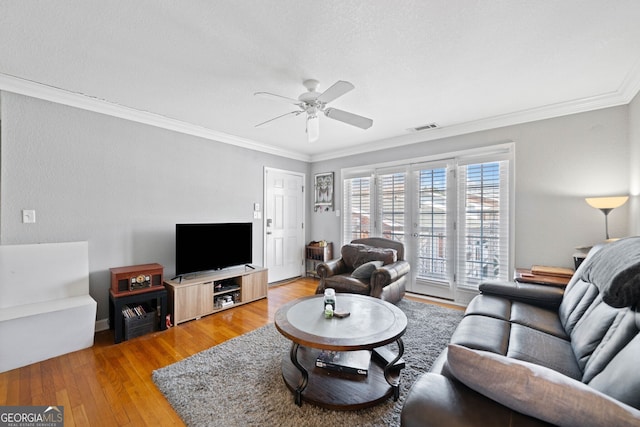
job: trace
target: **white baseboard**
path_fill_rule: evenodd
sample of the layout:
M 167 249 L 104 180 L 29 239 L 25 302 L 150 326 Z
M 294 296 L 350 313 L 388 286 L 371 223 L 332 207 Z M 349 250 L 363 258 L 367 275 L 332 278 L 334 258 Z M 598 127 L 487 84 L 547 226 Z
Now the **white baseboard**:
M 107 318 L 103 319 L 101 319 L 96 321 L 95 326 L 95 331 L 98 332 L 106 330 L 110 329 L 109 328 L 109 319 Z

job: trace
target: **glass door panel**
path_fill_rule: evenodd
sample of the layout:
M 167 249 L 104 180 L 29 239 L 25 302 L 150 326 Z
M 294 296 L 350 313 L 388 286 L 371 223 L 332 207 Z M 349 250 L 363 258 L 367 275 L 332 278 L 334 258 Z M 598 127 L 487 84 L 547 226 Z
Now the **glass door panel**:
M 414 167 L 412 172 L 414 179 L 414 205 L 412 222 L 413 226 L 412 243 L 412 266 L 414 266 L 415 287 L 412 291 L 444 298 L 453 298 L 452 282 L 453 248 L 453 220 L 451 204 L 449 175 L 451 170 L 448 164 L 439 163 L 431 165 L 421 165 Z

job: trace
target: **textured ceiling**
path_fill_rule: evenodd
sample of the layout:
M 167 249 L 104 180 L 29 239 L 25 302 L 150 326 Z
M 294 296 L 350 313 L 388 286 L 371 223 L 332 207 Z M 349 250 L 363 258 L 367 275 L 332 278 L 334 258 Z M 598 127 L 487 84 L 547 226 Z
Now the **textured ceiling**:
M 119 1 L 77 0 L 39 1 L 0 1 L 0 78 L 0 89 L 8 90 L 6 79 L 15 79 L 119 106 L 182 121 L 185 127 L 204 128 L 229 141 L 245 141 L 298 158 L 316 160 L 332 156 L 419 141 L 486 128 L 629 102 L 640 86 L 640 0 L 542 0 L 476 1 L 469 0 L 409 1 L 204 0 L 200 1 L 151 0 Z M 256 129 L 253 125 L 296 109 L 284 102 L 254 96 L 254 92 L 265 91 L 293 98 L 305 91 L 301 81 L 310 78 L 320 80 L 320 92 L 338 80 L 349 80 L 356 88 L 329 105 L 374 119 L 374 126 L 366 131 L 321 116 L 319 142 L 306 143 L 304 116 L 288 116 Z M 416 133 L 407 129 L 435 122 L 441 128 Z

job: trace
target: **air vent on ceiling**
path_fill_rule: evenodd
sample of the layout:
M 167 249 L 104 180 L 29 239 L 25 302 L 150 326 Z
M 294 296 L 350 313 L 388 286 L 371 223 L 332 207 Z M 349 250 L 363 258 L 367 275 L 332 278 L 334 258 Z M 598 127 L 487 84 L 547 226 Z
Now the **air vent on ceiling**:
M 432 129 L 438 128 L 438 125 L 435 123 L 432 123 L 428 124 L 412 128 L 410 128 L 411 131 L 416 132 Z

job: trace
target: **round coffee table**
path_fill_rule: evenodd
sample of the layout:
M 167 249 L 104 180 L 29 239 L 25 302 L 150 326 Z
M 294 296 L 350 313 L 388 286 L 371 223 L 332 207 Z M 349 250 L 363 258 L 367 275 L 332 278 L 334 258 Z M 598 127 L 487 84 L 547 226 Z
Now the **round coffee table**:
M 404 347 L 401 337 L 406 330 L 407 322 L 406 315 L 394 305 L 379 299 L 362 295 L 339 293 L 336 297 L 336 312 L 350 312 L 350 316 L 343 318 L 324 318 L 323 295 L 306 297 L 287 303 L 275 313 L 275 326 L 280 333 L 292 341 L 289 357 L 283 359 L 282 370 L 285 383 L 294 394 L 295 403 L 300 406 L 303 400 L 328 409 L 351 410 L 366 408 L 382 402 L 392 395 L 396 401 L 399 396 L 400 371 L 392 366 L 403 356 Z M 340 351 L 371 350 L 394 342 L 398 345 L 397 357 L 384 365 L 372 357 L 367 376 L 334 371 L 316 366 L 316 359 L 321 350 Z

